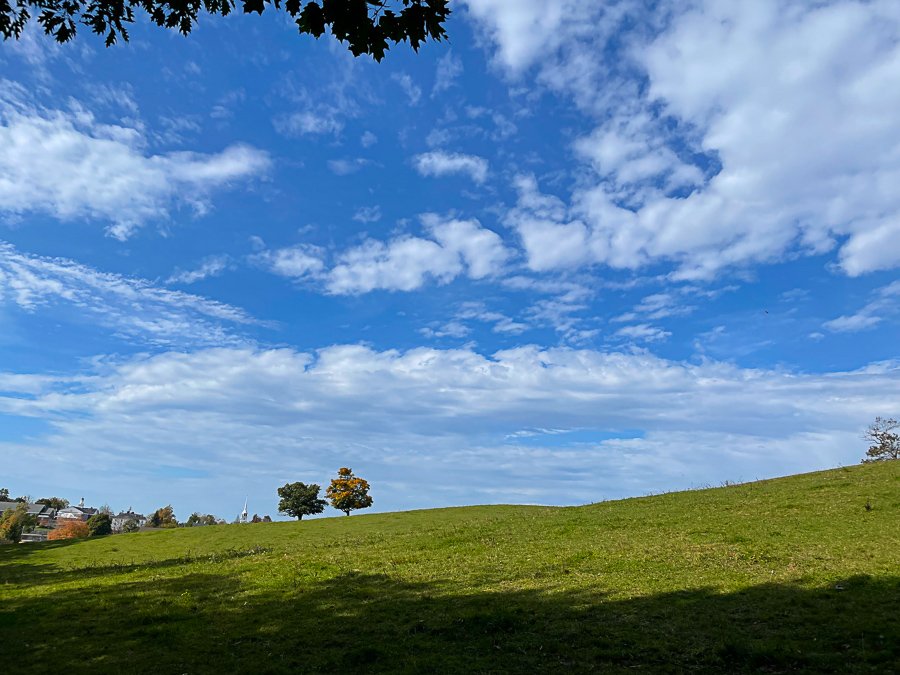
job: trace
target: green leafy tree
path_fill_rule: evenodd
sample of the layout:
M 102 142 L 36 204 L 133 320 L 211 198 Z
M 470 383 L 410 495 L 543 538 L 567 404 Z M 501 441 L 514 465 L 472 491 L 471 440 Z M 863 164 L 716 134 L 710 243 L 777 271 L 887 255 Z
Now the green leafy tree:
M 128 41 L 130 25 L 134 23 L 136 13 L 141 12 L 154 24 L 188 35 L 203 14 L 228 16 L 239 4 L 244 13 L 261 13 L 268 7 L 285 11 L 294 22 L 300 34 L 308 34 L 318 38 L 327 32 L 342 43 L 356 56 L 367 54 L 380 61 L 391 45 L 406 41 L 415 50 L 430 38 L 439 42 L 446 34 L 444 25 L 450 13 L 449 0 L 313 0 L 306 2 L 299 0 L 120 0 L 106 2 L 94 0 L 0 0 L 0 33 L 6 39 L 20 37 L 25 26 L 34 16 L 45 33 L 61 44 L 75 38 L 79 24 L 104 37 L 106 46 L 111 46 L 119 40 Z
M 53 509 L 59 510 L 69 507 L 69 501 L 63 498 L 55 497 L 49 498 L 44 498 L 37 500 L 36 504 L 43 504 Z
M 311 515 L 322 513 L 327 502 L 318 497 L 321 487 L 317 484 L 307 485 L 301 482 L 294 482 L 285 485 L 277 490 L 278 496 L 281 498 L 278 507 L 279 512 L 301 520 L 304 515 Z
M 23 532 L 32 529 L 36 524 L 36 518 L 28 514 L 26 504 L 20 503 L 17 507 L 6 511 L 0 517 L 0 539 L 18 543 Z
M 868 428 L 863 438 L 871 444 L 866 453 L 866 457 L 862 461 L 866 463 L 900 458 L 900 433 L 898 433 L 900 422 L 893 418 L 883 418 L 879 416 Z
M 8 488 L 0 488 L 0 501 L 10 502 L 29 503 L 30 499 L 28 496 L 21 496 L 13 498 L 11 497 Z M 1 4 L 4 0 L 0 0 Z
M 129 519 L 122 525 L 121 532 L 124 533 L 130 533 L 139 531 L 140 527 L 139 522 L 135 519 Z
M 112 521 L 110 515 L 106 513 L 98 512 L 89 518 L 87 522 L 88 528 L 91 536 L 97 536 L 112 534 Z
M 157 528 L 174 528 L 178 526 L 178 524 L 172 505 L 168 505 L 158 509 L 152 514 L 148 520 L 148 524 L 152 527 Z
M 350 468 L 339 468 L 338 477 L 332 480 L 325 493 L 334 508 L 343 512 L 349 517 L 351 511 L 370 507 L 373 502 L 372 498 L 368 493 L 370 487 L 368 482 L 361 478 L 354 476 Z

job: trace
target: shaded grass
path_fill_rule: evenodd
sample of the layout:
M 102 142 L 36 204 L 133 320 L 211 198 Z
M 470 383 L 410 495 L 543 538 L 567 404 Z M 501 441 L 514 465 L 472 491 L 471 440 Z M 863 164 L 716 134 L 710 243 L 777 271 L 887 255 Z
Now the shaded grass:
M 115 536 L 75 543 L 64 542 L 0 548 L 0 656 L 18 672 L 50 671 L 164 673 L 251 672 L 553 672 L 557 671 L 732 672 L 899 672 L 900 633 L 900 463 L 884 463 L 711 490 L 618 501 L 577 508 L 474 507 L 247 526 L 225 526 Z

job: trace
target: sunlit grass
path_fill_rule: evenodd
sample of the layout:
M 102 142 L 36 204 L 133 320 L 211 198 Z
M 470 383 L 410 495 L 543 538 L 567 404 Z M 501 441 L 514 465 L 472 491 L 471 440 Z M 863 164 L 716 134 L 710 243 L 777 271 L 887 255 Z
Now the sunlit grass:
M 494 506 L 366 515 L 287 523 L 221 526 L 113 536 L 75 543 L 53 543 L 0 548 L 0 651 L 13 672 L 373 672 L 508 672 L 644 670 L 893 672 L 900 658 L 900 462 L 855 467 L 717 489 L 671 494 L 571 508 Z

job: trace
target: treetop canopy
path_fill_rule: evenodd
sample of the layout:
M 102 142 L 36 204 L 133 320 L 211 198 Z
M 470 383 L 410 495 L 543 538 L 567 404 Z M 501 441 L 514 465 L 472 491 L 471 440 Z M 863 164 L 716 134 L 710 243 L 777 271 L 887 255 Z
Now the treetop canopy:
M 407 41 L 416 52 L 420 45 L 429 39 L 439 41 L 446 36 L 444 25 L 450 13 L 449 0 L 314 0 L 304 3 L 299 0 L 0 0 L 0 32 L 4 39 L 19 38 L 28 22 L 34 17 L 46 33 L 62 44 L 76 37 L 78 24 L 86 26 L 95 34 L 104 36 L 107 48 L 120 40 L 129 41 L 128 25 L 134 23 L 136 10 L 142 11 L 158 26 L 177 30 L 187 36 L 196 25 L 202 13 L 227 16 L 240 7 L 244 13 L 261 13 L 269 6 L 286 12 L 294 21 L 300 33 L 319 37 L 327 31 L 341 42 L 346 42 L 354 56 L 368 54 L 379 62 L 391 45 Z

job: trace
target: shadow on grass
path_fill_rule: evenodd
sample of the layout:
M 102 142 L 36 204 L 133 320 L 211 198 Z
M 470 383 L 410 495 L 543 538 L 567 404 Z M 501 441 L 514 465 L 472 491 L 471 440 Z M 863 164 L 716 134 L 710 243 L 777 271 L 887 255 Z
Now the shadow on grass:
M 657 672 L 893 672 L 900 659 L 900 578 L 854 577 L 821 589 L 781 584 L 760 585 L 729 595 L 703 589 L 616 601 L 593 589 L 546 592 L 522 590 L 457 593 L 451 584 L 405 582 L 386 576 L 349 574 L 326 581 L 300 584 L 288 592 L 245 587 L 238 576 L 195 572 L 176 578 L 128 580 L 18 599 L 0 608 L 0 655 L 4 664 L 16 664 L 15 672 L 216 673 L 341 672 L 458 673 L 632 671 Z
M 21 564 L 22 556 L 0 557 L 0 584 L 9 585 L 31 586 L 45 582 L 56 584 L 107 576 L 111 574 L 127 574 L 132 572 L 156 570 L 202 563 L 218 563 L 241 558 L 269 553 L 271 549 L 259 546 L 245 549 L 236 549 L 232 548 L 208 553 L 187 554 L 180 556 L 158 560 L 105 562 L 101 563 L 93 561 L 77 566 L 62 569 L 55 563 Z M 64 540 L 66 541 L 42 543 L 44 547 L 64 546 L 80 540 Z M 35 548 L 32 543 L 17 548 Z

